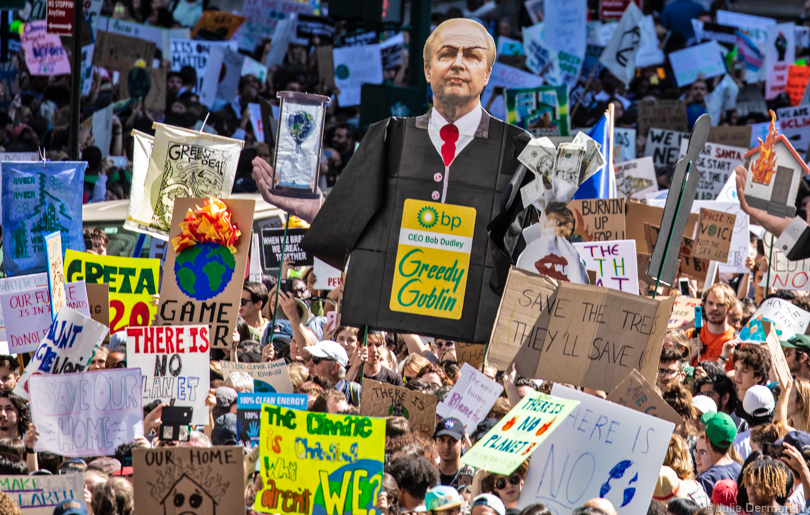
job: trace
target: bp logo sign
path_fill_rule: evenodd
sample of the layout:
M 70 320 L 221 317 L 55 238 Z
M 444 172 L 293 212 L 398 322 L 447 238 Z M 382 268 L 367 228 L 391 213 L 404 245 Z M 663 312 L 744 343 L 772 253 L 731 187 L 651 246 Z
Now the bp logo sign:
M 437 211 L 433 207 L 426 206 L 419 211 L 417 215 L 418 222 L 420 226 L 426 229 L 429 229 L 435 226 L 438 220 L 439 216 Z

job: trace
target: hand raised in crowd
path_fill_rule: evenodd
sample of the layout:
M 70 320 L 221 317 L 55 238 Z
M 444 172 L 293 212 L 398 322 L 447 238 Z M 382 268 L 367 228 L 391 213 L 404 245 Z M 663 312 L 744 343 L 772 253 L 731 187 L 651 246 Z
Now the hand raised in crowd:
M 217 402 L 215 390 L 214 388 L 209 389 L 209 390 L 205 400 L 205 404 L 209 409 L 209 411 L 213 411 L 216 406 Z
M 144 417 L 144 434 L 150 434 L 153 432 L 157 433 L 162 423 L 161 419 L 163 408 L 169 406 L 169 403 L 162 403 Z
M 40 435 L 36 429 L 35 425 L 32 423 L 30 423 L 28 428 L 24 435 L 23 440 L 24 444 L 27 449 L 34 449 Z
M 747 177 L 747 171 L 743 166 L 738 165 L 735 170 L 735 176 L 738 200 L 743 211 L 749 215 L 753 221 L 764 228 L 776 237 L 780 236 L 790 223 L 793 217 L 781 217 L 769 214 L 767 211 L 749 206 L 745 198 L 744 193 Z
M 261 362 L 269 362 L 274 360 L 275 354 L 275 350 L 274 346 L 272 342 L 266 344 L 262 349 Z

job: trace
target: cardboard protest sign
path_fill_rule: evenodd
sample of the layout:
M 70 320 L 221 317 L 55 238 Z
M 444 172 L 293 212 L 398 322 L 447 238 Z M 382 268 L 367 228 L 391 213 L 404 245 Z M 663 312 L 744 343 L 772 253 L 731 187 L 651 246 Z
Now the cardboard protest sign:
M 331 87 L 335 86 L 335 77 L 334 72 L 335 68 L 333 58 L 333 46 L 321 46 L 316 48 L 316 50 L 318 65 L 318 73 L 319 83 L 327 87 Z
M 781 345 L 779 337 L 773 325 L 769 322 L 765 321 L 763 324 L 764 331 L 767 336 L 765 343 L 771 356 L 772 363 L 772 367 L 777 377 L 778 382 L 783 391 L 787 388 L 788 384 L 793 380 L 793 376 L 786 358 L 784 349 Z
M 270 405 L 263 405 L 261 416 L 260 467 L 264 488 L 256 494 L 254 509 L 266 513 L 278 513 L 284 504 L 291 507 L 290 511 L 305 515 L 354 512 L 375 508 L 376 500 L 375 489 L 366 486 L 382 481 L 385 437 L 385 419 L 379 418 L 298 411 Z M 318 453 L 315 449 L 333 450 L 334 456 L 325 453 Z M 298 453 L 295 448 L 303 446 L 304 453 Z
M 614 165 L 617 191 L 621 196 L 630 196 L 634 198 L 645 198 L 647 193 L 658 191 L 658 183 L 655 168 L 652 157 L 646 156 L 641 158 L 618 163 Z
M 679 157 L 679 153 L 682 143 L 690 138 L 688 133 L 661 129 L 651 128 L 648 133 L 644 156 L 652 157 L 655 169 L 670 168 L 674 167 Z
M 636 159 L 636 129 L 630 128 L 626 128 L 614 127 L 614 149 L 616 149 L 614 153 L 614 163 L 619 163 L 631 160 Z
M 146 109 L 155 110 L 164 110 L 166 106 L 166 96 L 167 68 L 162 66 L 155 68 L 148 65 L 142 68 L 136 66 L 130 67 L 129 72 L 122 72 L 122 78 L 119 83 L 119 94 L 121 99 L 125 99 L 132 98 L 134 94 L 136 98 L 142 98 Z M 140 89 L 130 91 L 130 86 L 138 85 Z M 142 71 L 135 72 L 136 67 L 140 70 L 145 70 L 145 76 Z M 130 77 L 130 73 L 137 74 L 133 76 L 136 80 Z M 148 83 L 146 83 L 146 75 L 148 75 Z M 133 133 L 138 132 L 133 129 Z
M 534 377 L 607 391 L 611 391 L 633 368 L 639 369 L 644 377 L 655 380 L 661 343 L 666 330 L 674 299 L 655 300 L 590 285 L 562 283 L 558 289 L 554 309 L 551 313 L 543 354 Z
M 104 325 L 109 329 L 110 321 L 110 309 L 109 284 L 85 284 L 89 309 L 90 311 L 90 317 L 95 321 Z M 109 344 L 109 332 L 104 342 Z
M 507 122 L 525 129 L 535 136 L 569 136 L 570 130 L 568 93 L 566 86 L 538 86 L 540 87 L 517 89 L 509 89 L 505 90 Z
M 783 23 L 767 27 L 767 42 L 765 46 L 766 78 L 765 99 L 771 100 L 786 90 L 788 79 L 789 68 L 795 59 L 796 39 L 795 24 L 791 23 Z
M 47 295 L 47 273 L 41 273 L 0 279 L 0 295 L 7 295 L 35 290 L 45 290 Z M 7 340 L 5 316 L 3 309 L 3 303 L 0 301 L 0 342 Z M 35 304 L 45 303 L 49 303 L 49 299 L 46 298 L 41 300 L 36 300 Z
M 333 45 L 336 29 L 335 22 L 323 16 L 316 16 L 300 13 L 298 17 L 296 28 L 296 38 L 309 41 L 316 36 L 322 45 L 324 44 Z
M 560 83 L 573 87 L 579 75 L 583 57 L 587 46 L 587 27 L 583 21 L 587 19 L 588 8 L 586 0 L 576 0 L 563 3 L 546 1 L 544 5 L 545 41 L 549 48 L 556 52 L 560 70 Z
M 62 250 L 69 249 L 85 251 L 85 244 L 82 229 L 82 195 L 86 162 L 7 162 L 2 165 L 2 189 L 3 265 L 6 273 L 11 276 L 22 275 L 46 271 L 48 263 L 45 248 L 44 235 L 57 231 L 61 232 Z
M 243 280 L 246 271 L 255 200 L 232 200 L 220 200 L 230 214 L 230 221 L 237 229 L 244 231 L 233 244 L 233 250 L 215 241 L 199 242 L 177 253 L 173 244 L 168 250 L 162 282 L 159 311 L 160 318 L 164 323 L 174 325 L 192 325 L 207 323 L 211 326 L 210 343 L 212 348 L 230 348 L 231 336 L 237 320 Z M 209 208 L 208 199 L 192 198 L 176 198 L 169 236 L 173 241 L 180 236 L 184 241 L 193 237 L 181 230 L 181 223 L 190 216 L 189 211 L 195 212 Z
M 550 298 L 556 290 L 557 284 L 553 279 L 511 266 L 493 327 L 486 358 L 487 364 L 506 371 L 511 370 L 510 364 L 514 362 L 520 376 L 531 377 L 534 371 L 534 366 L 542 351 L 547 326 L 543 325 L 541 314 L 545 312 Z
M 673 328 L 686 330 L 693 327 L 695 317 L 694 308 L 702 305 L 702 299 L 690 297 L 676 296 L 672 312 L 669 319 L 668 328 Z
M 740 342 L 762 344 L 768 339 L 763 322 L 770 322 L 775 333 L 779 340 L 787 340 L 797 334 L 804 334 L 810 320 L 810 313 L 809 313 L 787 301 L 773 297 L 763 301 L 752 316 L 748 323 L 741 331 L 739 336 Z
M 750 146 L 752 130 L 751 126 L 712 126 L 709 133 L 708 142 L 720 144 L 729 146 L 746 148 Z
M 104 256 L 68 250 L 65 259 L 65 275 L 68 282 L 84 280 L 87 285 L 102 284 L 109 284 L 110 332 L 115 333 L 129 326 L 144 326 L 150 323 L 156 312 L 156 307 L 152 303 L 152 296 L 158 293 L 160 261 L 157 259 Z
M 219 198 L 228 198 L 232 189 L 239 157 L 243 145 L 243 141 L 162 124 L 154 123 L 155 137 L 146 175 L 142 184 L 133 184 L 133 189 L 142 188 L 144 200 L 135 212 L 128 216 L 127 228 L 162 239 L 168 238 L 175 199 L 192 197 L 205 198 L 212 196 Z M 184 210 L 176 224 L 186 215 Z M 194 169 L 193 174 L 187 172 Z
M 14 393 L 28 400 L 29 396 L 29 389 L 28 380 L 34 375 L 52 375 L 65 374 L 85 371 L 97 349 L 108 333 L 108 328 L 90 319 L 67 307 L 60 310 L 49 329 L 45 338 L 41 340 L 22 376 L 14 389 Z
M 575 242 L 590 241 L 603 241 L 625 239 L 625 201 L 621 198 L 617 199 L 586 199 L 570 201 L 567 206 L 571 211 L 575 221 L 575 226 L 571 240 Z
M 253 448 L 259 445 L 260 437 L 260 424 L 261 410 L 263 403 L 302 411 L 306 411 L 308 404 L 308 395 L 291 393 L 239 393 L 237 400 L 237 429 L 239 445 L 247 446 Z
M 379 44 L 369 44 L 350 47 L 334 48 L 333 53 L 334 73 L 336 86 L 341 90 L 338 96 L 338 104 L 342 107 L 359 105 L 361 100 L 361 89 L 363 84 L 381 84 L 383 80 L 383 73 L 381 49 Z
M 520 510 L 534 503 L 542 503 L 560 513 L 569 513 L 590 499 L 600 497 L 608 500 L 623 513 L 634 514 L 645 513 L 652 497 L 674 425 L 670 422 L 643 414 L 588 394 L 555 384 L 551 392 L 553 396 L 581 402 L 534 453 L 517 506 Z M 643 445 L 637 435 L 644 435 Z
M 163 58 L 168 59 L 172 52 L 171 39 L 188 40 L 190 37 L 190 32 L 188 28 L 180 28 L 166 29 L 156 26 L 140 24 L 115 18 L 108 18 L 100 15 L 98 25 L 99 30 L 114 34 L 118 34 L 153 42 L 157 48 L 161 49 Z
M 48 263 L 47 271 L 48 275 L 50 303 L 51 313 L 54 318 L 60 309 L 66 305 L 65 291 L 64 268 L 62 257 L 61 232 L 55 232 L 45 236 L 46 252 Z
M 615 240 L 599 242 L 572 243 L 585 263 L 586 269 L 597 272 L 595 285 L 635 294 L 639 294 L 638 283 L 638 276 L 635 240 Z
M 467 363 L 474 368 L 479 369 L 483 363 L 485 358 L 485 351 L 486 345 L 473 343 L 460 342 L 456 341 L 455 344 L 456 357 L 459 364 Z
M 489 472 L 507 476 L 511 474 L 552 434 L 559 428 L 574 409 L 579 405 L 579 401 L 560 398 L 537 392 L 531 392 L 525 396 L 482 438 L 466 453 L 461 458 L 462 463 L 478 468 L 484 468 Z
M 736 222 L 736 215 L 730 214 L 709 209 L 701 208 L 699 215 L 699 223 L 694 245 L 693 256 L 703 259 L 725 263 L 728 259 L 729 252 Z
M 239 48 L 253 52 L 258 44 L 264 39 L 271 39 L 279 22 L 287 18 L 292 14 L 299 13 L 313 15 L 315 10 L 315 6 L 309 3 L 290 0 L 244 0 L 240 13 L 248 19 L 236 35 L 239 43 Z
M 210 41 L 171 39 L 171 71 L 179 71 L 184 66 L 190 66 L 195 69 L 197 76 L 197 84 L 194 92 L 201 95 L 207 86 L 206 81 L 206 71 L 209 67 L 209 57 L 212 53 L 215 47 L 226 47 L 235 51 L 237 46 L 235 41 L 230 41 L 222 42 Z
M 686 110 L 686 103 L 682 100 L 665 100 L 659 99 L 653 100 L 649 99 L 640 101 L 638 107 L 638 130 L 640 135 L 647 135 L 650 129 L 668 130 L 682 132 L 686 132 L 688 128 Z
M 743 164 L 746 147 L 733 147 L 707 142 L 701 150 L 699 156 L 693 163 L 701 174 L 698 185 L 698 200 L 714 200 L 718 195 L 731 176 L 733 176 L 736 166 Z M 688 138 L 680 141 L 679 159 L 686 154 L 688 146 Z
M 766 255 L 771 256 L 769 274 L 767 273 L 763 278 L 762 285 L 768 282 L 768 276 L 770 276 L 770 288 L 805 291 L 810 291 L 810 259 L 794 261 L 790 261 L 784 253 L 781 248 L 775 245 L 776 238 L 771 234 L 766 232 L 762 238 L 765 248 Z
M 677 254 L 679 259 L 677 271 L 679 275 L 687 275 L 700 281 L 705 281 L 709 266 L 709 260 L 693 257 L 694 239 L 684 236 Z M 644 222 L 645 232 L 648 247 L 654 247 L 660 232 L 659 226 Z M 676 241 L 673 237 L 673 242 Z
M 153 514 L 184 513 L 212 514 L 244 504 L 244 450 L 238 446 L 216 446 L 205 448 L 177 447 L 166 447 L 153 449 L 137 448 L 132 453 L 133 467 L 139 472 L 134 475 L 135 513 Z
M 436 408 L 437 400 L 434 395 L 422 393 L 405 388 L 375 381 L 364 377 L 362 381 L 362 397 L 360 405 L 360 415 L 385 418 L 391 416 L 401 416 L 408 420 L 411 431 L 432 439 L 436 425 Z
M 88 295 L 85 281 L 75 281 L 74 283 L 65 283 L 65 298 L 67 306 L 81 314 L 92 319 L 91 308 Z
M 208 423 L 208 409 L 205 403 L 209 388 L 209 340 L 208 325 L 190 326 L 127 327 L 127 366 L 133 369 L 140 369 L 142 376 L 142 389 L 143 403 L 148 404 L 156 399 L 162 402 L 176 401 L 175 406 L 193 408 L 191 424 L 204 425 Z
M 129 71 L 140 58 L 150 66 L 155 55 L 156 43 L 137 38 L 99 30 L 96 35 L 95 49 L 93 55 L 93 65 L 123 72 Z
M 545 23 L 538 23 L 530 27 L 524 27 L 522 32 L 523 38 L 523 48 L 525 56 L 525 67 L 534 73 L 539 75 L 545 77 L 550 84 L 556 84 L 560 83 L 559 74 L 558 53 L 554 51 L 545 44 Z
M 540 87 L 544 85 L 544 79 L 532 73 L 523 71 L 499 62 L 495 62 L 492 68 L 489 80 L 482 93 L 481 104 L 487 108 L 488 112 L 497 118 L 507 120 L 507 113 L 505 99 L 503 96 L 494 95 L 496 87 L 501 87 L 507 89 L 524 89 Z
M 462 421 L 468 434 L 473 432 L 479 422 L 486 417 L 490 409 L 500 395 L 503 389 L 501 385 L 490 379 L 467 363 L 461 367 L 461 376 L 452 389 L 445 400 L 436 406 L 436 414 L 441 417 L 454 417 Z
M 226 12 L 206 10 L 202 14 L 197 23 L 191 31 L 191 38 L 195 39 L 198 33 L 207 36 L 201 39 L 213 39 L 230 40 L 246 20 L 246 17 Z
M 45 19 L 26 23 L 20 38 L 25 55 L 25 60 L 31 75 L 40 76 L 49 76 L 71 74 L 70 64 L 66 52 L 58 35 L 48 34 Z
M 790 142 L 800 156 L 804 157 L 807 149 L 810 144 L 810 106 L 806 105 L 802 105 L 795 107 L 788 107 L 777 109 L 777 118 L 780 122 L 781 132 Z
M 656 390 L 635 368 L 614 390 L 607 395 L 606 400 L 616 403 L 642 413 L 671 422 L 676 425 L 680 424 L 684 421 L 679 414 L 668 404 Z
M 23 515 L 53 515 L 56 505 L 67 499 L 73 499 L 84 507 L 84 484 L 82 474 L 73 474 L 21 476 L 0 475 L 0 490 L 9 495 L 15 504 L 20 507 Z
M 810 67 L 808 66 L 793 65 L 791 64 L 788 69 L 787 83 L 785 89 L 789 97 L 792 106 L 798 106 L 801 102 L 810 79 Z
M 279 359 L 271 362 L 261 363 L 236 363 L 228 361 L 221 361 L 221 366 L 224 379 L 227 379 L 232 372 L 238 371 L 247 373 L 254 379 L 254 392 L 259 393 L 292 393 L 293 389 L 289 376 L 287 365 L 283 359 Z
M 31 414 L 40 436 L 35 445 L 35 451 L 47 451 L 73 457 L 112 455 L 120 444 L 132 442 L 136 437 L 143 436 L 143 410 L 141 398 L 141 375 L 137 369 L 112 369 L 56 375 L 32 375 L 29 381 Z
M 284 260 L 291 259 L 295 266 L 313 266 L 313 256 L 309 255 L 298 246 L 306 233 L 306 228 L 295 228 L 287 229 L 286 246 L 284 244 L 285 228 L 264 228 L 261 230 L 262 242 L 263 268 L 266 270 L 281 268 L 281 263 L 282 247 L 285 246 L 284 253 Z

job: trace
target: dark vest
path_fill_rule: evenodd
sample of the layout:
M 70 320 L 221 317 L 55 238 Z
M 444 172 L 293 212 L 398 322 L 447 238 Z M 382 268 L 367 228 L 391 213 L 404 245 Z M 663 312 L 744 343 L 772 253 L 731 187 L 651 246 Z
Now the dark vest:
M 302 248 L 335 266 L 342 267 L 342 257 L 334 252 L 351 253 L 344 292 L 342 323 L 354 326 L 368 325 L 373 328 L 441 337 L 468 342 L 488 342 L 501 295 L 489 285 L 493 282 L 492 244 L 486 227 L 500 211 L 503 197 L 518 165 L 517 156 L 529 139 L 528 133 L 506 124 L 484 113 L 477 136 L 456 157 L 450 167 L 446 203 L 472 207 L 476 210 L 475 228 L 462 315 L 459 321 L 391 311 L 389 307 L 404 202 L 408 198 L 431 201 L 434 191 L 442 192 L 443 182 L 434 175 L 445 173 L 443 162 L 426 131 L 427 118 L 389 119 L 371 128 L 313 223 L 302 243 Z M 358 206 L 364 203 L 374 205 L 375 209 Z

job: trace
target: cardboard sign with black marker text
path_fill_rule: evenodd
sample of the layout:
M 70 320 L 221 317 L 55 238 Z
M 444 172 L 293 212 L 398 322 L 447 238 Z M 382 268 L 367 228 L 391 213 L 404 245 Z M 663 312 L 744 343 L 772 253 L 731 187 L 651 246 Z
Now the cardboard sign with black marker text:
M 594 199 L 572 200 L 565 206 L 571 210 L 574 220 L 574 229 L 570 240 L 574 242 L 618 240 L 625 238 L 625 201 L 622 197 L 615 199 Z
M 408 420 L 411 431 L 432 439 L 435 431 L 437 398 L 433 395 L 410 390 L 406 388 L 375 381 L 364 377 L 362 381 L 362 396 L 360 406 L 360 415 L 385 418 L 392 416 L 401 416 Z
M 704 208 L 701 208 L 699 214 L 699 223 L 695 239 L 693 253 L 694 257 L 722 263 L 727 262 L 736 221 L 736 215 Z
M 680 416 L 662 397 L 655 389 L 635 368 L 606 398 L 607 400 L 646 414 L 671 422 L 677 425 L 684 421 Z

